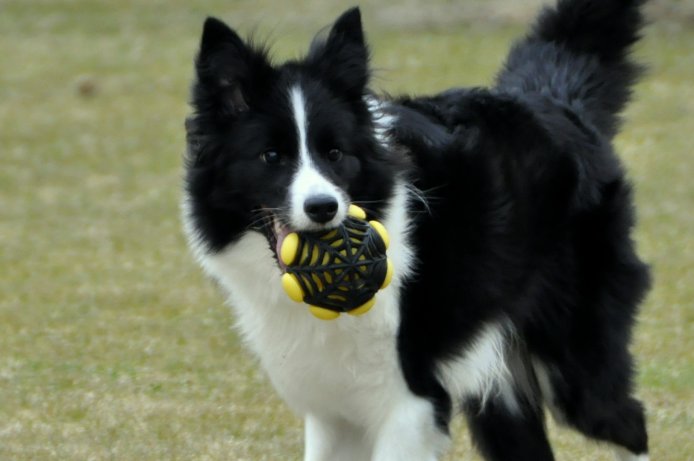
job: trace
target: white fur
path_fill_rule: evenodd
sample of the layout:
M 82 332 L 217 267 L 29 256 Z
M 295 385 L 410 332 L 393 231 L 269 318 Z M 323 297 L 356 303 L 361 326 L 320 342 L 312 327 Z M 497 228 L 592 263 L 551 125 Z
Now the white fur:
M 296 85 L 291 88 L 289 94 L 291 106 L 298 137 L 299 145 L 299 157 L 302 163 L 311 163 L 307 139 L 308 139 L 308 123 L 306 114 L 307 112 L 306 101 L 304 97 L 303 92 L 300 86 Z
M 627 450 L 622 447 L 614 447 L 614 456 L 616 461 L 649 461 L 649 456 L 647 453 L 639 454 L 635 454 Z
M 407 460 L 436 461 L 448 447 L 450 442 L 448 436 L 440 432 L 435 424 L 433 405 L 428 401 L 411 395 L 407 398 L 402 399 L 391 410 L 377 433 L 377 438 L 372 457 L 372 461 L 398 461 Z
M 345 218 L 348 206 L 345 194 L 337 187 L 320 173 L 312 159 L 307 140 L 309 127 L 307 117 L 306 101 L 300 86 L 296 85 L 291 88 L 289 95 L 299 142 L 299 156 L 298 169 L 292 181 L 290 188 L 290 224 L 293 229 L 310 230 L 337 226 Z M 338 209 L 334 218 L 329 222 L 322 224 L 317 224 L 307 216 L 304 210 L 304 204 L 307 199 L 319 195 L 326 195 L 336 198 L 338 205 Z
M 304 460 L 309 461 L 331 460 L 338 461 L 351 461 L 357 459 L 367 460 L 371 458 L 372 448 L 364 428 L 360 428 L 341 419 L 320 417 L 309 414 L 305 418 L 305 451 Z
M 538 358 L 534 357 L 532 359 L 532 364 L 540 389 L 544 403 L 549 410 L 552 416 L 557 423 L 563 425 L 567 424 L 565 416 L 556 403 L 556 397 L 551 383 L 549 371 L 545 365 Z
M 407 187 L 399 183 L 383 223 L 389 231 L 391 242 L 389 254 L 396 270 L 392 283 L 376 295 L 377 302 L 372 310 L 360 317 L 345 315 L 334 321 L 322 321 L 312 317 L 305 305 L 291 302 L 281 288 L 280 271 L 264 236 L 257 232 L 249 231 L 219 254 L 205 253 L 189 222 L 186 226 L 190 243 L 207 273 L 216 278 L 229 294 L 229 301 L 235 312 L 241 336 L 258 357 L 277 391 L 290 407 L 306 418 L 306 461 L 333 460 L 333 453 L 344 453 L 344 459 L 360 459 L 359 454 L 370 452 L 373 460 L 382 461 L 401 459 L 405 453 L 417 453 L 417 459 L 434 460 L 447 444 L 447 437 L 436 430 L 431 403 L 410 393 L 401 371 L 395 345 L 399 323 L 398 292 L 412 265 L 412 252 L 407 241 Z M 348 439 L 364 442 L 346 445 L 331 435 L 346 428 Z M 189 216 L 187 202 L 183 201 L 184 216 Z
M 374 133 L 379 142 L 386 147 L 388 147 L 390 142 L 389 130 L 394 124 L 396 120 L 395 116 L 389 114 L 387 110 L 388 108 L 387 103 L 373 96 L 367 96 L 363 99 L 366 102 L 374 122 Z
M 219 281 L 229 295 L 229 302 L 236 314 L 237 326 L 242 338 L 257 356 L 279 394 L 297 413 L 304 416 L 306 428 L 305 461 L 354 460 L 393 461 L 407 459 L 435 461 L 448 445 L 448 437 L 436 428 L 432 404 L 410 392 L 400 369 L 396 346 L 399 323 L 399 292 L 413 265 L 413 254 L 407 240 L 408 222 L 407 209 L 410 192 L 403 182 L 397 184 L 383 222 L 390 235 L 389 257 L 395 266 L 394 279 L 388 287 L 377 293 L 375 306 L 365 315 L 358 317 L 343 315 L 335 321 L 321 321 L 311 315 L 305 305 L 292 302 L 281 289 L 281 274 L 265 237 L 254 231 L 247 232 L 221 252 L 212 254 L 207 252 L 190 219 L 190 205 L 187 198 L 181 204 L 190 246 L 206 272 Z M 314 181 L 314 191 L 321 182 L 315 175 L 306 143 L 305 105 L 300 87 L 290 93 L 301 144 L 300 165 L 295 178 L 296 188 L 292 193 L 301 194 L 309 188 L 297 184 Z
M 481 330 L 460 356 L 443 362 L 438 366 L 438 375 L 448 392 L 455 398 L 477 397 L 482 400 L 482 406 L 490 396 L 499 396 L 511 412 L 519 414 L 520 410 L 515 396 L 512 375 L 507 365 L 507 340 L 511 335 L 511 329 L 510 322 L 503 322 L 489 323 Z

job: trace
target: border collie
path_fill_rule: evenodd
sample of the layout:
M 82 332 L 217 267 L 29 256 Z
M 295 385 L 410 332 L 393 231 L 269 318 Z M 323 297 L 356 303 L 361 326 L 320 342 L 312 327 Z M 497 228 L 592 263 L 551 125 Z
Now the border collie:
M 192 89 L 193 115 L 187 120 L 187 148 L 183 217 L 191 248 L 203 268 L 227 292 L 242 338 L 257 357 L 278 393 L 305 422 L 305 460 L 393 461 L 438 459 L 448 448 L 450 418 L 462 411 L 477 447 L 487 460 L 553 460 L 544 425 L 545 406 L 556 420 L 593 439 L 610 443 L 621 460 L 648 460 L 647 436 L 643 405 L 633 397 L 633 362 L 628 347 L 637 309 L 649 286 L 649 269 L 638 259 L 630 234 L 634 223 L 631 188 L 611 144 L 640 68 L 628 56 L 642 25 L 641 0 L 559 0 L 556 6 L 544 9 L 527 36 L 516 43 L 491 88 L 458 88 L 427 97 L 382 97 L 369 90 L 369 53 L 356 7 L 342 14 L 327 33 L 315 39 L 304 59 L 273 64 L 264 48 L 244 40 L 217 18 L 205 21 Z M 375 307 L 361 318 L 345 315 L 334 321 L 320 321 L 282 292 L 276 241 L 288 231 L 325 230 L 343 222 L 350 204 L 359 205 L 388 229 L 395 276 L 391 284 L 377 294 Z

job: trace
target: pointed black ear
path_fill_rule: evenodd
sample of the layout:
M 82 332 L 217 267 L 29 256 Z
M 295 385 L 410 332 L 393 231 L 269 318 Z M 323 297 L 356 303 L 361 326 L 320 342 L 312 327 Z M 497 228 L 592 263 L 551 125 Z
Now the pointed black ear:
M 222 21 L 213 17 L 208 17 L 205 22 L 203 28 L 203 32 L 201 40 L 201 55 L 207 54 L 214 51 L 222 46 L 231 44 L 235 46 L 240 50 L 244 48 L 244 44 L 238 35 Z
M 314 41 L 308 57 L 308 61 L 320 75 L 325 77 L 337 92 L 346 94 L 351 97 L 362 97 L 369 78 L 368 62 L 369 56 L 368 48 L 365 42 L 361 20 L 361 14 L 359 8 L 355 7 L 345 12 L 337 19 L 325 41 Z
M 335 40 L 342 40 L 346 42 L 350 42 L 358 46 L 364 47 L 365 44 L 362 26 L 360 9 L 357 6 L 344 12 L 335 22 L 331 30 L 328 41 Z
M 224 111 L 237 114 L 248 110 L 254 82 L 262 81 L 271 68 L 264 51 L 254 49 L 243 41 L 238 34 L 221 21 L 215 18 L 209 17 L 204 24 L 200 48 L 196 62 L 197 86 L 194 90 L 208 101 L 199 101 L 202 105 L 209 105 L 209 99 L 216 98 Z M 194 96 L 194 104 L 198 102 L 198 98 Z

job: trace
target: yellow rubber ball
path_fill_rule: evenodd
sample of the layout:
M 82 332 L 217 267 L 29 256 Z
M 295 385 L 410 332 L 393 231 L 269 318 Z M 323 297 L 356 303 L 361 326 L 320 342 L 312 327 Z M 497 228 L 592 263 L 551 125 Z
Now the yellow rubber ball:
M 386 288 L 391 282 L 393 277 L 394 271 L 394 267 L 392 261 L 389 259 L 387 259 L 387 268 L 385 277 L 383 282 L 381 286 L 381 289 Z
M 316 306 L 309 305 L 309 310 L 311 314 L 318 318 L 322 320 L 333 320 L 339 317 L 340 313 L 332 310 Z
M 296 302 L 302 302 L 304 298 L 304 294 L 298 280 L 295 275 L 288 273 L 283 273 L 281 280 L 282 286 L 285 291 L 290 298 L 291 299 Z
M 364 220 L 366 219 L 366 215 L 365 211 L 361 208 L 353 204 L 350 204 L 348 210 L 348 214 L 353 217 L 357 219 Z
M 376 301 L 374 296 L 372 298 L 365 303 L 358 307 L 350 311 L 348 311 L 348 314 L 355 316 L 359 316 L 364 314 L 368 312 L 374 306 Z
M 292 264 L 296 257 L 298 251 L 299 243 L 299 234 L 292 232 L 286 236 L 282 243 L 280 250 L 280 257 L 283 263 L 288 266 Z
M 389 235 L 385 228 L 380 222 L 373 220 L 368 222 L 378 233 L 382 239 L 384 243 L 386 249 L 388 249 L 390 241 Z

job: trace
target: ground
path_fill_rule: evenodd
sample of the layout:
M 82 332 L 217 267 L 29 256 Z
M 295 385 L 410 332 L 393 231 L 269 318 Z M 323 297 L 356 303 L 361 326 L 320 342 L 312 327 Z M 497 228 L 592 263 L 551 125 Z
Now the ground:
M 285 2 L 276 1 L 0 0 L 0 381 L 0 460 L 256 460 L 299 459 L 302 445 L 301 424 L 278 399 L 231 329 L 233 320 L 218 291 L 201 274 L 186 249 L 178 218 L 186 104 L 193 57 L 205 15 L 218 15 L 243 32 L 271 38 L 279 59 L 300 55 L 313 33 L 351 4 L 342 0 Z M 656 286 L 644 304 L 632 347 L 639 360 L 638 393 L 648 408 L 653 460 L 694 460 L 694 228 L 694 155 L 691 151 L 694 115 L 694 0 L 653 2 L 648 10 L 652 21 L 635 55 L 651 69 L 636 91 L 617 144 L 636 188 L 639 222 L 636 238 L 642 256 L 653 266 Z M 375 0 L 361 2 L 376 71 L 374 87 L 393 92 L 426 93 L 457 85 L 489 84 L 511 41 L 542 2 L 401 0 L 382 6 Z M 608 451 L 570 432 L 550 426 L 558 460 L 609 460 Z M 456 446 L 449 459 L 476 460 L 461 421 L 455 426 Z

